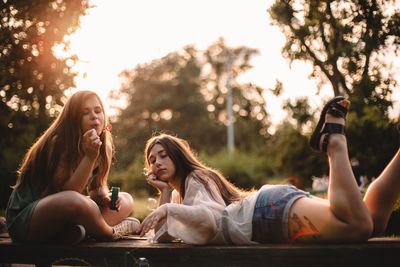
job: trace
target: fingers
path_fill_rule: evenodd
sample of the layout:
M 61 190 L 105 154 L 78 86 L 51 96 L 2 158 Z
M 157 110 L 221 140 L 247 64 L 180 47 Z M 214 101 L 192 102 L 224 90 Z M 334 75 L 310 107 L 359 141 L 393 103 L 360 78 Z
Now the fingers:
M 99 135 L 97 135 L 97 133 L 95 129 L 91 129 L 87 131 L 83 135 L 86 140 L 90 140 L 92 142 L 96 141 L 100 141 L 100 143 L 101 143 Z
M 137 232 L 140 232 L 140 237 L 143 237 L 146 233 L 155 228 L 160 218 L 159 217 L 159 216 L 153 213 L 152 213 L 143 221 L 139 228 Z
M 87 131 L 86 131 L 83 136 L 83 145 L 85 153 L 89 154 L 93 156 L 96 156 L 102 144 L 102 142 L 100 138 L 97 134 L 95 129 L 91 129 Z
M 146 233 L 152 229 L 156 228 L 156 227 L 160 221 L 164 219 L 167 215 L 167 207 L 166 205 L 162 205 L 145 218 L 137 232 L 138 233 L 140 232 L 141 237 L 145 235 Z
M 149 184 L 153 184 L 157 179 L 157 176 L 154 174 L 153 173 L 149 174 L 146 178 L 146 179 Z
M 90 137 L 96 135 L 97 135 L 96 130 L 95 129 L 91 129 L 87 131 L 86 131 L 83 136 L 86 137 Z
M 115 205 L 117 213 L 118 212 L 120 211 L 121 205 L 121 198 L 119 197 L 116 202 Z
M 143 173 L 146 177 L 147 184 L 148 183 L 153 185 L 156 180 L 157 180 L 157 176 L 151 171 L 150 171 L 146 168 L 144 168 L 143 171 Z
M 94 135 L 93 133 L 90 137 L 89 135 L 89 140 L 93 146 L 94 145 L 96 147 L 100 147 L 102 143 L 100 138 L 97 134 L 93 128 Z

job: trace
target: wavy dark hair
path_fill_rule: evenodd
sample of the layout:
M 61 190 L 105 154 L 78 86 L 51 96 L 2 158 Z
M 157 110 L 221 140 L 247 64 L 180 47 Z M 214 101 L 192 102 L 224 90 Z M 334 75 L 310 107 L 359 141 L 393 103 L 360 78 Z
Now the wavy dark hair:
M 167 134 L 161 134 L 152 137 L 147 141 L 145 149 L 145 164 L 148 169 L 149 167 L 149 154 L 152 148 L 157 144 L 161 145 L 165 150 L 167 154 L 171 159 L 175 166 L 176 171 L 174 179 L 180 179 L 181 201 L 185 195 L 185 183 L 188 176 L 190 176 L 196 179 L 203 184 L 212 196 L 209 184 L 211 180 L 215 184 L 226 204 L 227 205 L 235 201 L 241 200 L 253 191 L 243 190 L 235 186 L 230 182 L 218 171 L 202 164 L 190 147 L 187 141 Z
M 12 187 L 16 188 L 27 183 L 36 190 L 43 196 L 62 191 L 61 187 L 69 177 L 70 172 L 65 172 L 63 177 L 54 178 L 55 173 L 62 159 L 66 170 L 70 170 L 74 171 L 77 167 L 81 158 L 84 156 L 81 145 L 82 137 L 84 133 L 81 127 L 83 112 L 83 104 L 89 97 L 94 96 L 99 100 L 104 116 L 104 128 L 108 121 L 103 104 L 99 96 L 95 93 L 91 91 L 78 91 L 69 98 L 58 117 L 53 122 L 49 128 L 43 133 L 27 152 L 18 171 L 19 176 L 16 185 Z M 104 131 L 100 136 L 102 143 L 100 148 L 99 169 L 96 175 L 88 187 L 88 190 L 102 186 L 106 186 L 107 182 L 106 175 L 110 168 L 110 158 L 113 155 L 108 155 L 106 150 L 107 146 L 113 146 L 111 133 Z

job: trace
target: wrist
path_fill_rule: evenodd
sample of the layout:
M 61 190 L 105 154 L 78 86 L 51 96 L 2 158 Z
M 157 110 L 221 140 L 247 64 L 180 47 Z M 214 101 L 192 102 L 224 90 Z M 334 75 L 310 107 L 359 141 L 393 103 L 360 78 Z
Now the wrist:
M 88 154 L 85 154 L 83 158 L 83 160 L 87 159 L 86 160 L 91 167 L 93 167 L 96 162 L 97 158 L 97 156 L 94 156 L 94 157 Z
M 169 186 L 164 188 L 159 189 L 160 195 L 163 196 L 170 196 L 172 192 L 172 191 Z

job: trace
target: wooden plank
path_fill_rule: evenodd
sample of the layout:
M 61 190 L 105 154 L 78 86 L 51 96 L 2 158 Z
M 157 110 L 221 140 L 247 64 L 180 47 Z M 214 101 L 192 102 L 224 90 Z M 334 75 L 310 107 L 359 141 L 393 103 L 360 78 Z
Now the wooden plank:
M 400 238 L 390 237 L 372 239 L 365 243 L 349 244 L 269 244 L 250 246 L 234 246 L 230 245 L 218 246 L 197 246 L 180 243 L 158 244 L 152 244 L 144 240 L 134 237 L 116 242 L 85 242 L 76 246 L 70 246 L 50 244 L 21 244 L 11 242 L 9 238 L 0 238 L 0 263 L 10 263 L 33 264 L 47 266 L 52 265 L 103 266 L 135 266 L 139 257 L 145 257 L 151 266 L 309 266 L 361 266 L 359 265 L 399 266 L 400 257 Z

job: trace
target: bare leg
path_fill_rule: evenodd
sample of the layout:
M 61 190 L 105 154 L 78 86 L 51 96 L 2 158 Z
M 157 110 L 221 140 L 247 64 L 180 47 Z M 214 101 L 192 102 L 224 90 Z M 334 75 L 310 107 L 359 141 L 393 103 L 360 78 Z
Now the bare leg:
M 374 224 L 374 228 L 373 235 L 379 235 L 383 233 L 386 228 L 388 221 L 394 205 L 396 201 L 400 196 L 400 151 L 398 151 L 394 157 L 377 179 L 370 185 L 365 195 L 364 200 L 373 220 Z
M 87 233 L 96 238 L 103 239 L 111 239 L 114 230 L 104 220 L 96 203 L 90 199 L 74 191 L 64 191 L 47 196 L 39 201 L 33 213 L 30 224 L 28 236 L 28 241 L 36 242 L 52 240 L 59 233 L 65 229 L 68 225 L 77 224 L 83 225 L 85 228 Z
M 104 219 L 108 225 L 113 226 L 121 222 L 130 215 L 133 209 L 134 202 L 132 196 L 129 194 L 125 192 L 120 192 L 119 194 L 121 206 L 119 211 L 115 211 L 108 208 L 110 207 L 102 207 L 101 209 L 101 213 Z
M 327 151 L 330 167 L 329 189 L 328 194 L 328 201 L 315 198 L 310 199 L 303 197 L 296 201 L 293 205 L 289 215 L 289 231 L 291 239 L 302 236 L 304 240 L 313 240 L 333 242 L 366 240 L 370 236 L 372 229 L 372 220 L 364 203 L 354 177 L 348 157 L 347 144 L 345 136 L 338 134 L 331 134 L 329 138 L 328 150 Z M 326 121 L 336 123 L 344 124 L 344 119 L 327 114 Z M 345 106 L 349 105 L 348 100 L 344 100 L 339 103 Z

